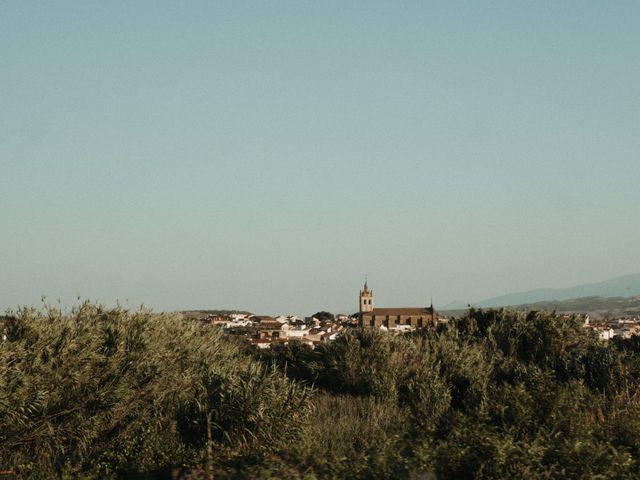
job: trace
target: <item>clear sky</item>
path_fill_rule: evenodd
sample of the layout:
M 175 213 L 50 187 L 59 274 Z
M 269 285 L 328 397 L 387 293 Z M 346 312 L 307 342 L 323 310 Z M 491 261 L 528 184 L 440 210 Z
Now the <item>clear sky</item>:
M 443 305 L 454 300 L 469 302 L 514 291 L 573 285 L 640 271 L 640 1 L 445 1 L 439 2 L 245 1 L 6 1 L 0 8 L 0 308 L 46 301 L 74 305 L 77 296 L 134 307 L 143 303 L 156 309 L 241 308 L 261 313 L 312 313 L 317 310 L 356 311 L 358 291 L 367 273 L 379 306 Z

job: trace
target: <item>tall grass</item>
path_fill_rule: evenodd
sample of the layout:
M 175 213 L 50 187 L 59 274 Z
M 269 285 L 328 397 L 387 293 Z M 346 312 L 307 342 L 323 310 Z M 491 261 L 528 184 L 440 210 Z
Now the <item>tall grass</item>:
M 249 358 L 236 346 L 224 340 L 217 330 L 183 320 L 177 315 L 103 308 L 86 302 L 65 315 L 54 309 L 19 309 L 6 326 L 7 340 L 0 343 L 0 468 L 15 468 L 27 477 L 153 475 L 176 466 L 219 462 L 230 456 L 259 455 L 266 445 L 279 445 L 296 439 L 299 424 L 308 414 L 307 390 Z M 213 457 L 206 455 L 207 449 L 216 451 Z M 287 423 L 279 421 L 288 414 L 290 418 Z
M 5 328 L 6 340 L 0 342 L 0 469 L 17 469 L 20 478 L 170 478 L 172 472 L 185 478 L 248 479 L 428 478 L 451 479 L 480 478 L 640 478 L 640 342 L 634 340 L 602 343 L 575 320 L 540 312 L 474 311 L 448 325 L 405 336 L 358 329 L 314 350 L 298 345 L 252 353 L 214 328 L 183 320 L 179 315 L 105 308 L 87 302 L 67 313 L 51 308 L 40 310 L 24 308 L 13 313 Z

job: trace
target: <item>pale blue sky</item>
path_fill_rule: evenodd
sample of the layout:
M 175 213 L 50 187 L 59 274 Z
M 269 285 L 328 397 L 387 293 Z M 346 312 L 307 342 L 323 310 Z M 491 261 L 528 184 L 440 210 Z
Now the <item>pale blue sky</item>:
M 432 296 L 437 307 L 453 300 L 474 301 L 518 290 L 572 285 L 640 271 L 640 1 L 370 2 L 260 2 L 4 1 L 0 9 L 0 308 L 51 300 L 73 305 L 76 296 L 157 308 L 243 308 L 262 313 L 354 310 L 365 273 L 380 305 L 424 306 Z

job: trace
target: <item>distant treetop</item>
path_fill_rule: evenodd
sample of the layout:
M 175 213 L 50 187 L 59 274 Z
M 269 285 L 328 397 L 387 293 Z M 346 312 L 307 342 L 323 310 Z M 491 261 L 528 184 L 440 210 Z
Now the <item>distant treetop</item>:
M 331 313 L 326 311 L 321 311 L 314 314 L 315 315 L 312 316 L 321 321 L 333 321 L 335 320 L 335 316 Z

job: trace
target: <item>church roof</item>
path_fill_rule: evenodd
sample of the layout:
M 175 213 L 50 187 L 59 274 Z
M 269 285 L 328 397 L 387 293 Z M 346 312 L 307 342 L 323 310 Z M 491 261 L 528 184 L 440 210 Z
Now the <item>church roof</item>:
M 416 315 L 433 314 L 433 308 L 429 307 L 421 307 L 413 308 L 401 307 L 399 308 L 375 308 L 371 311 L 367 312 L 363 312 L 363 315 L 376 316 L 383 316 L 406 315 Z

